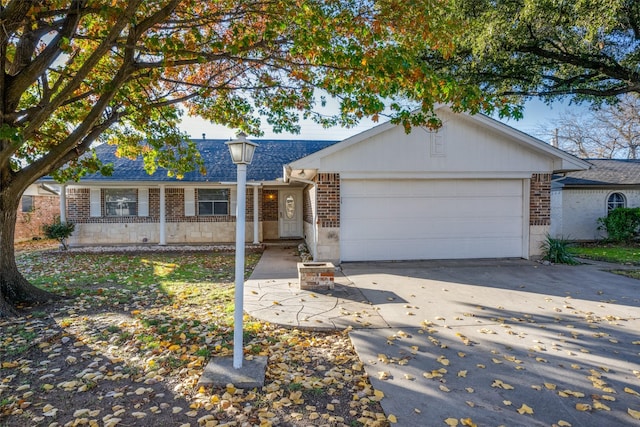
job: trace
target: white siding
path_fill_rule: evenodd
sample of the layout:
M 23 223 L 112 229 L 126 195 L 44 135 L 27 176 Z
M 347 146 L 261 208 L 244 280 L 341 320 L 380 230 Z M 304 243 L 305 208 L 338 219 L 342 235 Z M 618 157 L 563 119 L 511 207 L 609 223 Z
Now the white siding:
M 375 178 L 376 173 L 380 178 L 391 177 L 401 178 L 405 176 L 409 178 L 445 178 L 449 177 L 472 178 L 500 177 L 509 178 L 530 178 L 531 174 L 542 172 L 548 173 L 554 169 L 554 161 L 553 157 L 535 150 L 523 143 L 515 141 L 513 137 L 478 124 L 470 118 L 438 110 L 443 122 L 443 127 L 435 133 L 422 128 L 415 128 L 407 135 L 402 126 L 397 126 L 356 143 L 311 162 L 308 167 L 317 168 L 321 171 L 339 171 L 342 178 Z M 304 159 L 293 163 L 296 167 L 302 169 L 307 166 Z

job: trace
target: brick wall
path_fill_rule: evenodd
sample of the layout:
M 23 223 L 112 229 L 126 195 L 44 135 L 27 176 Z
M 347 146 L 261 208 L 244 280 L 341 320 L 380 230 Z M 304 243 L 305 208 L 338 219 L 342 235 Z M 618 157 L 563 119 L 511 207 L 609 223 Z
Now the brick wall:
M 149 188 L 149 216 L 143 217 L 138 216 L 118 217 L 90 217 L 90 190 L 86 188 L 68 188 L 67 193 L 67 217 L 69 221 L 76 223 L 154 223 L 159 222 L 160 202 L 160 188 Z M 165 189 L 166 222 L 235 222 L 235 215 L 203 216 L 185 216 L 184 205 L 184 188 L 169 187 Z M 267 210 L 259 208 L 259 218 L 263 214 L 267 214 L 278 220 L 278 209 L 277 190 L 264 192 L 275 194 L 273 200 L 262 199 L 267 202 Z M 248 187 L 246 195 L 246 221 L 253 221 L 253 188 Z M 101 197 L 102 210 L 104 211 L 104 191 Z M 197 189 L 195 190 L 195 198 L 197 204 Z
M 184 214 L 184 188 L 165 188 L 165 214 L 166 222 L 184 222 L 197 218 L 192 216 L 187 218 Z M 197 204 L 197 189 L 194 196 Z M 159 195 L 159 188 L 158 193 Z M 159 216 L 159 209 L 158 214 Z
M 308 186 L 303 192 L 303 221 L 309 224 L 313 224 L 313 209 L 312 205 L 311 194 Z
M 159 222 L 160 208 L 160 188 L 149 188 L 149 216 L 153 218 L 157 218 L 158 223 Z M 167 191 L 165 188 L 165 204 L 166 202 L 166 195 Z
M 262 202 L 262 219 L 265 221 L 278 221 L 278 190 L 266 190 L 266 189 L 262 191 L 263 195 Z
M 67 213 L 66 211 L 67 220 L 74 223 L 80 223 L 89 222 L 90 218 L 90 190 L 87 188 L 67 188 L 66 192 L 67 194 L 66 200 L 67 206 Z
M 320 173 L 317 177 L 317 216 L 320 227 L 340 227 L 340 177 L 339 173 Z
M 252 186 L 247 186 L 246 191 L 246 198 L 245 221 L 252 221 L 253 219 L 254 202 L 253 193 L 257 189 Z M 261 216 L 260 213 L 260 202 L 258 205 L 258 220 L 260 221 Z M 258 201 L 260 198 L 260 190 L 258 190 Z
M 551 180 L 551 174 L 533 174 L 531 179 L 530 190 L 530 225 L 534 226 L 539 225 L 550 225 L 551 197 L 550 198 Z
M 42 229 L 43 225 L 53 223 L 60 214 L 59 196 L 52 196 L 37 195 L 33 196 L 33 208 L 31 212 L 22 212 L 22 200 L 18 210 L 17 215 L 14 240 L 19 241 L 29 240 L 34 238 L 45 237 Z

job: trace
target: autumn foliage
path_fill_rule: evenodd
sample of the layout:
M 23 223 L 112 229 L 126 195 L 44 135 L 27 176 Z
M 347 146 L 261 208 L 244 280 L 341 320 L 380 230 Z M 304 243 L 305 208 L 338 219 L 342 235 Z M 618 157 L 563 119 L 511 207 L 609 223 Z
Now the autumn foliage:
M 377 119 L 383 113 L 407 127 L 418 124 L 438 126 L 432 105 L 442 102 L 467 111 L 490 110 L 498 101 L 482 98 L 478 90 L 460 86 L 455 80 L 439 75 L 420 59 L 421 52 L 435 49 L 448 57 L 453 33 L 460 29 L 446 12 L 447 4 L 436 0 L 409 1 L 301 0 L 198 1 L 192 0 L 72 0 L 32 1 L 14 0 L 3 3 L 0 13 L 3 29 L 0 35 L 0 237 L 0 316 L 10 310 L 8 303 L 47 298 L 28 285 L 16 269 L 12 246 L 17 202 L 28 185 L 48 173 L 63 181 L 77 178 L 88 172 L 111 172 L 89 151 L 94 143 L 115 143 L 119 155 L 133 158 L 142 155 L 148 172 L 161 168 L 178 177 L 186 171 L 204 167 L 197 151 L 177 127 L 184 112 L 259 136 L 264 121 L 276 131 L 297 131 L 300 116 L 328 125 L 351 126 L 367 115 Z M 326 97 L 335 97 L 340 105 L 335 115 L 325 116 L 318 112 Z

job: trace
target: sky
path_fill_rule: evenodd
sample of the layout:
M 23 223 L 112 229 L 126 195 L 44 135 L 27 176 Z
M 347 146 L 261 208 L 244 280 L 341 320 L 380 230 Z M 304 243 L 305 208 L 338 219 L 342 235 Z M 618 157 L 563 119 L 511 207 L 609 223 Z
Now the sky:
M 495 117 L 508 125 L 528 134 L 549 142 L 542 129 L 545 126 L 550 128 L 554 120 L 567 110 L 584 107 L 571 106 L 566 102 L 556 102 L 550 106 L 538 100 L 534 99 L 525 103 L 524 118 L 520 120 L 508 119 L 502 120 Z M 357 127 L 347 129 L 338 127 L 326 129 L 312 122 L 303 122 L 300 134 L 279 133 L 272 133 L 265 123 L 263 130 L 265 135 L 254 139 L 288 139 L 311 140 L 342 140 L 371 128 L 378 124 L 368 120 L 363 120 Z M 212 124 L 203 119 L 185 116 L 183 119 L 181 129 L 186 132 L 194 139 L 198 139 L 204 136 L 208 139 L 229 139 L 235 137 L 235 130 Z

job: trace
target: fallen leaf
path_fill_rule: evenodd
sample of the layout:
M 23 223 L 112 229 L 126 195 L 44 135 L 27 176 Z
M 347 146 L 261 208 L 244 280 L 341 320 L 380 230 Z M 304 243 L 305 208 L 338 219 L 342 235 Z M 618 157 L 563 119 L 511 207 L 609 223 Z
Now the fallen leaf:
M 507 390 L 512 390 L 515 388 L 514 387 L 500 380 L 494 380 L 494 381 L 491 386 L 492 387 L 497 388 L 501 388 Z
M 523 414 L 533 414 L 534 412 L 532 408 L 527 405 L 523 403 L 521 407 L 517 410 L 518 413 L 522 415 Z
M 624 390 L 625 392 L 636 396 L 640 396 L 640 393 L 639 393 L 632 389 L 628 387 L 625 387 Z

